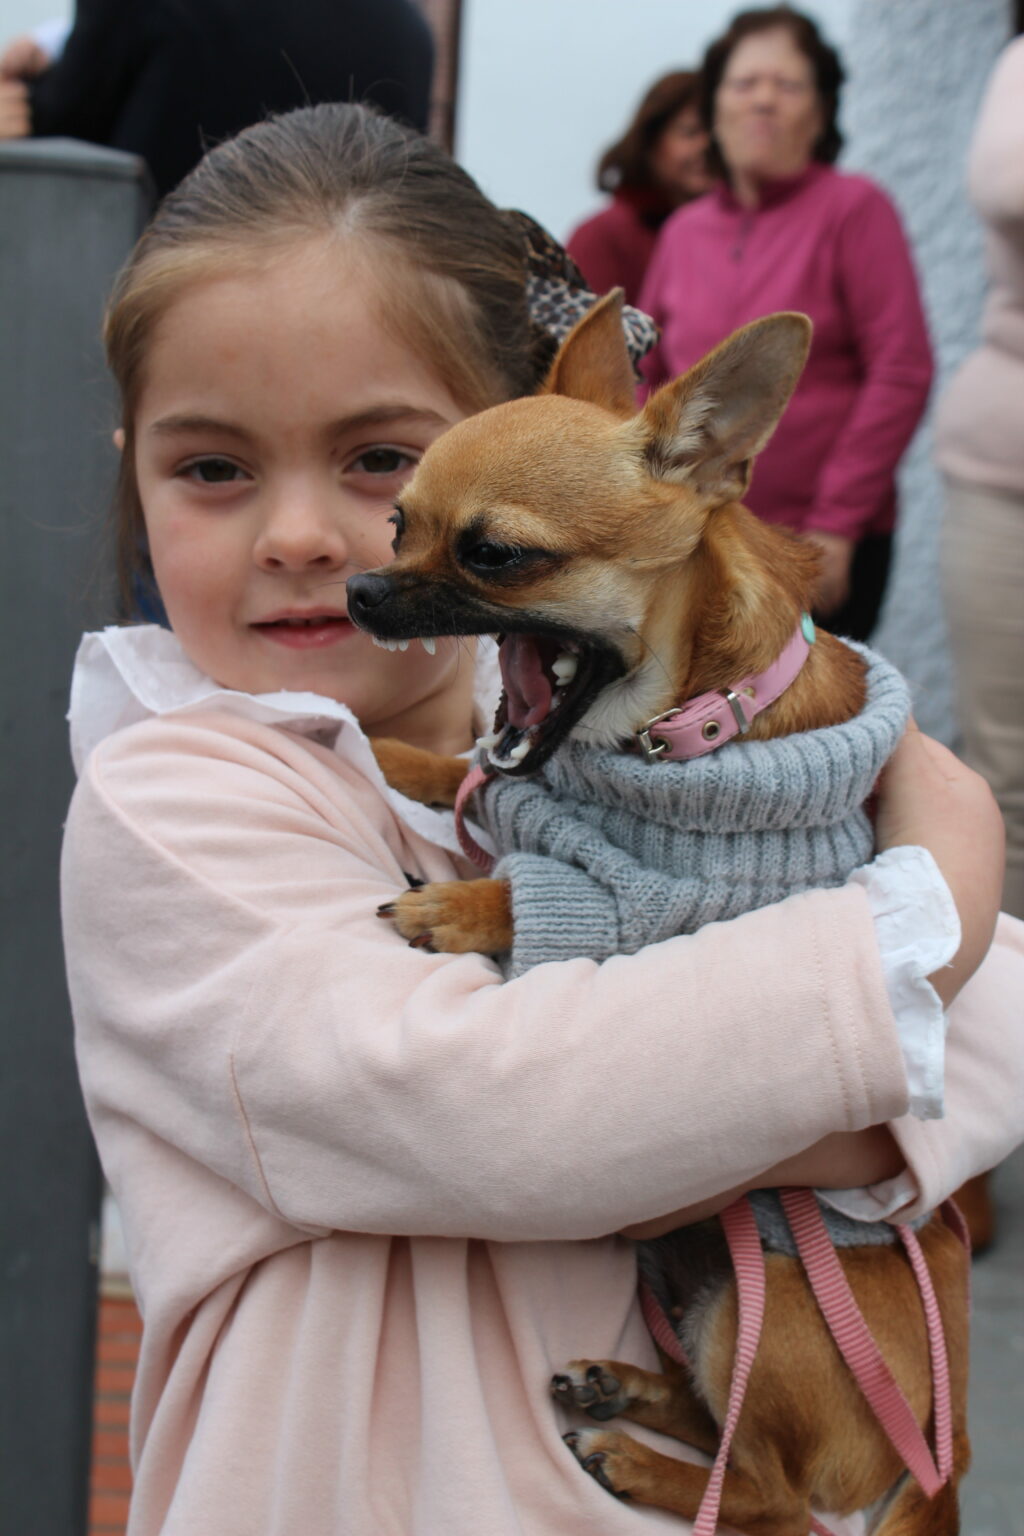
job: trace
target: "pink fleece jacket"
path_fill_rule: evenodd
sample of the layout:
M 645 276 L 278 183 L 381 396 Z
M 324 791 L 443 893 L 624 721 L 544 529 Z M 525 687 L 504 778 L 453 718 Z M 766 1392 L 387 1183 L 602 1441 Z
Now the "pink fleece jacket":
M 636 1303 L 632 1248 L 608 1232 L 730 1186 L 829 1131 L 902 1115 L 905 1079 L 864 892 L 857 886 L 809 895 L 600 966 L 585 960 L 541 967 L 505 986 L 488 960 L 414 952 L 373 914 L 411 876 L 452 876 L 453 860 L 400 818 L 361 756 L 336 751 L 309 735 L 210 707 L 115 729 L 87 761 L 69 814 L 63 863 L 66 950 L 82 1080 L 103 1163 L 121 1209 L 145 1329 L 131 1425 L 136 1482 L 130 1536 L 628 1536 L 686 1525 L 612 1500 L 571 1458 L 546 1386 L 551 1371 L 583 1352 L 656 1364 Z M 1021 925 L 1014 926 L 959 1002 L 948 1041 L 946 1120 L 895 1125 L 927 1207 L 1016 1138 L 1023 1056 L 994 1000 L 1021 986 Z
M 932 375 L 930 346 L 911 258 L 897 214 L 887 196 L 869 180 L 814 163 L 800 176 L 766 185 L 759 209 L 743 209 L 725 186 L 680 210 L 665 225 L 649 267 L 639 303 L 663 329 L 660 344 L 643 367 L 648 383 L 659 384 L 685 371 L 740 325 L 775 311 L 798 310 L 811 316 L 815 334 L 805 372 L 771 441 L 758 457 L 745 504 L 767 521 L 856 538 L 892 529 L 895 517 L 894 471 L 924 411 Z

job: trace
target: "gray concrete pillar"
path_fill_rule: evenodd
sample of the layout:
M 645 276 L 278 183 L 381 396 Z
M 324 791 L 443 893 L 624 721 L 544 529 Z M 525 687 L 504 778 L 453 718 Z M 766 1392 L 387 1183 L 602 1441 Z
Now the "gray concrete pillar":
M 76 1077 L 59 930 L 58 863 L 62 824 L 73 784 L 65 721 L 71 665 L 79 634 L 113 618 L 106 522 L 115 465 L 110 439 L 114 406 L 99 343 L 101 309 L 113 275 L 134 242 L 150 201 L 140 160 L 67 140 L 0 144 L 0 732 L 0 779 L 7 831 L 0 877 L 0 1511 L 1 1536 L 75 1536 L 86 1531 L 100 1180 Z

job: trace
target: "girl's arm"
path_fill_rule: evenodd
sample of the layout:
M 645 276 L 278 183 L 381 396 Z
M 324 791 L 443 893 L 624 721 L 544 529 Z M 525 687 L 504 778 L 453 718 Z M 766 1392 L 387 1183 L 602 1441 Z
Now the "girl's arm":
M 156 722 L 120 733 L 90 759 L 69 818 L 64 867 L 68 965 L 86 1095 L 95 1121 L 135 1122 L 304 1231 L 349 1230 L 520 1240 L 596 1236 L 731 1188 L 837 1129 L 855 1131 L 903 1113 L 906 1085 L 866 897 L 859 887 L 811 894 L 599 966 L 586 959 L 541 967 L 505 987 L 486 960 L 413 952 L 373 916 L 409 873 L 444 877 L 438 852 L 413 845 L 357 770 L 281 732 L 228 717 Z
M 1012 998 L 1018 960 L 1024 958 L 1024 925 L 1003 917 L 1000 939 L 987 966 L 959 1004 L 947 1039 L 946 1112 L 942 1119 L 924 1121 L 908 1115 L 889 1126 L 877 1126 L 858 1132 L 834 1134 L 715 1197 L 625 1229 L 623 1236 L 647 1239 L 714 1214 L 752 1188 L 791 1184 L 837 1191 L 884 1184 L 911 1169 L 916 1197 L 898 1213 L 909 1220 L 938 1204 L 972 1174 L 998 1163 L 1024 1130 L 1014 1131 L 1014 1103 L 1024 1103 L 1024 1073 L 979 1024 L 979 1011 L 993 1007 L 1012 1026 L 1015 1011 L 998 997 Z M 1003 839 L 1001 817 L 985 782 L 943 746 L 922 734 L 913 720 L 879 783 L 877 834 L 880 851 L 902 846 L 926 847 L 939 866 L 964 921 L 960 946 L 950 963 L 927 978 L 946 1008 L 950 1006 L 984 960 L 992 940 L 1002 883 Z M 1008 1064 L 1013 1068 L 1013 1085 L 997 1080 Z M 1010 1045 L 1015 1033 L 1011 1028 L 1003 1044 Z M 857 1214 L 868 1214 L 861 1199 Z

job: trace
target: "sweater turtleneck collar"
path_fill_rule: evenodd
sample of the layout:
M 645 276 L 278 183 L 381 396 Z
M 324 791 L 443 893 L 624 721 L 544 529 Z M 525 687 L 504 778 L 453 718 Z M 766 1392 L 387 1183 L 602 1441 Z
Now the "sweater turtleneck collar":
M 830 174 L 835 174 L 832 167 L 813 160 L 804 170 L 792 176 L 766 179 L 759 184 L 759 202 L 755 210 L 739 202 L 730 184 L 726 180 L 717 184 L 713 194 L 723 209 L 730 212 L 755 212 L 787 202 L 804 190 Z

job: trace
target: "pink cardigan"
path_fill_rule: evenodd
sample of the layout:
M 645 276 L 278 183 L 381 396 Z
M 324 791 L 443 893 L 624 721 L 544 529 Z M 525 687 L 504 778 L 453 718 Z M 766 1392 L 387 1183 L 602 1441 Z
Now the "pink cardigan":
M 639 304 L 662 327 L 662 341 L 643 367 L 649 383 L 658 384 L 683 372 L 740 325 L 778 310 L 800 310 L 814 321 L 814 341 L 804 374 L 775 434 L 757 460 L 745 503 L 766 521 L 858 538 L 892 529 L 895 517 L 894 471 L 923 413 L 932 377 L 931 353 L 913 265 L 897 215 L 887 196 L 869 180 L 814 163 L 801 176 L 770 184 L 757 211 L 742 209 L 725 186 L 677 212 L 665 226 L 651 262 Z
M 654 194 L 617 192 L 606 207 L 577 226 L 566 242 L 566 249 L 595 293 L 602 294 L 617 286 L 623 287 L 627 304 L 638 305 L 647 268 L 655 247 L 659 231 L 669 211 Z
M 968 170 L 968 188 L 973 205 L 985 223 L 989 285 L 983 317 L 981 345 L 968 356 L 943 397 L 936 418 L 936 459 L 946 474 L 1019 496 L 1024 495 L 1024 38 L 1018 38 L 1005 48 L 989 83 L 972 140 Z
M 600 966 L 586 959 L 541 967 L 505 986 L 488 960 L 412 951 L 373 912 L 412 876 L 451 877 L 453 859 L 400 818 L 363 756 L 319 745 L 316 736 L 211 707 L 115 729 L 87 760 L 70 810 L 62 865 L 66 946 L 82 1082 L 105 1169 L 122 1212 L 145 1329 L 131 1424 L 135 1477 L 130 1536 L 558 1536 L 584 1530 L 607 1536 L 687 1530 L 675 1517 L 644 1514 L 604 1494 L 567 1453 L 546 1384 L 553 1369 L 583 1352 L 656 1364 L 637 1308 L 633 1251 L 609 1231 L 728 1187 L 828 1132 L 903 1115 L 907 1091 L 865 894 L 858 886 L 809 895 Z M 1021 988 L 1024 928 L 1013 924 L 956 1009 L 947 1048 L 947 1120 L 895 1122 L 925 1207 L 1004 1153 L 1018 1133 L 1023 1055 L 996 1000 Z

